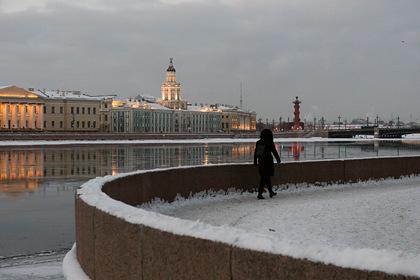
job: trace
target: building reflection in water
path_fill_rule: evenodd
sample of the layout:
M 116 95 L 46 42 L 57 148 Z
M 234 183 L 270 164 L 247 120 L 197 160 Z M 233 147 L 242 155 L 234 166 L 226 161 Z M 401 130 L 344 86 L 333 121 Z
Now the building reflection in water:
M 44 147 L 20 148 L 0 148 L 0 192 L 17 194 L 27 192 L 32 192 L 36 190 L 41 180 L 84 181 L 94 177 L 138 170 L 177 166 L 214 164 L 219 163 L 252 162 L 255 143 L 240 143 L 236 144 L 213 144 L 153 145 L 111 145 Z M 376 141 L 371 143 L 311 143 L 294 142 L 276 143 L 276 147 L 283 161 L 307 159 L 318 159 L 386 155 L 398 155 L 406 153 L 415 154 L 414 150 L 419 150 L 420 145 L 410 145 L 392 142 L 388 143 L 381 142 L 381 147 Z M 305 150 L 312 151 L 307 154 Z
M 303 152 L 305 148 L 303 144 L 300 142 L 290 142 L 292 143 L 287 143 L 280 145 L 279 145 L 276 147 L 279 152 L 280 153 L 282 158 L 297 160 L 300 160 L 300 156 L 302 152 Z
M 0 151 L 0 191 L 15 194 L 25 192 L 32 192 L 36 190 L 38 186 L 38 178 L 42 176 L 42 151 L 6 150 L 7 151 Z
M 100 146 L 54 147 L 25 149 L 21 148 L 0 150 L 0 191 L 7 193 L 31 192 L 37 189 L 39 180 L 52 179 L 63 179 L 67 180 L 78 179 L 88 179 L 98 176 L 113 175 L 123 172 L 129 172 L 134 170 L 160 168 L 175 166 L 210 164 L 224 162 L 242 162 L 251 160 L 254 144 L 231 144 L 215 145 L 211 144 L 197 145 L 190 144 L 188 145 L 166 145 L 154 146 L 136 145 Z

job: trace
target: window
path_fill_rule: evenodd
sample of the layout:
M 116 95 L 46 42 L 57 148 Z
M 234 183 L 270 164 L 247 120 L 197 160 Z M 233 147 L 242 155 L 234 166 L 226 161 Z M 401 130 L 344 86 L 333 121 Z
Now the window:
M 60 128 L 63 128 L 63 121 L 60 121 Z
M 104 108 L 108 108 L 108 104 L 106 102 L 104 105 Z
M 93 110 L 93 114 L 96 115 L 96 107 L 94 107 Z
M 47 122 L 45 120 L 44 123 L 44 129 L 46 126 Z
M 93 121 L 93 128 L 96 128 L 96 121 Z
M 51 114 L 54 114 L 55 112 L 55 108 L 53 105 L 51 108 Z
M 43 113 L 45 114 L 47 110 L 46 111 L 46 106 L 44 106 L 43 109 Z
M 60 114 L 63 114 L 63 110 L 64 111 L 62 106 L 60 106 Z
M 87 123 L 87 127 L 90 128 L 91 124 L 89 120 Z
M 91 109 L 92 108 L 88 107 L 87 110 L 88 115 L 92 114 L 91 113 Z
M 108 121 L 108 115 L 105 115 L 105 121 Z
M 74 107 L 71 107 L 71 114 L 74 114 Z
M 85 107 L 82 107 L 82 114 L 85 114 Z
M 76 122 L 76 127 L 79 128 L 80 124 L 79 126 L 79 121 Z
M 53 120 L 51 123 L 52 128 L 53 126 L 54 128 L 55 123 Z
M 79 108 L 80 107 L 76 107 L 76 114 L 79 114 L 80 113 Z
M 82 121 L 82 128 L 85 128 L 85 121 Z

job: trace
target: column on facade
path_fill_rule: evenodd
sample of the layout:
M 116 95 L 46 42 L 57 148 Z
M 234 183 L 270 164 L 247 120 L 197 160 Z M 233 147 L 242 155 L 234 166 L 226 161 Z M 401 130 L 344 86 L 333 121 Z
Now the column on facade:
M 5 111 L 4 109 L 5 116 L 4 120 L 5 122 L 5 126 L 3 127 L 7 128 L 11 128 L 9 126 L 9 120 L 10 108 L 10 104 L 6 103 L 5 106 Z
M 18 126 L 18 104 L 14 103 L 15 104 L 11 104 L 11 128 L 16 129 Z
M 44 105 L 42 104 L 38 104 L 37 107 L 37 125 L 38 123 L 37 128 L 38 128 L 43 130 L 44 128 L 44 118 L 43 114 L 44 110 L 43 109 Z
M 37 128 L 35 126 L 35 117 L 36 119 L 35 112 L 35 106 L 37 105 L 33 104 L 29 104 L 28 106 L 27 104 L 29 113 L 28 127 L 32 129 L 33 129 Z
M 8 128 L 11 129 L 13 128 L 13 124 L 14 120 L 13 118 L 14 108 L 12 103 L 9 103 L 8 106 Z
M 20 128 L 26 128 L 26 124 L 27 104 L 21 104 L 19 105 L 20 117 Z
M 1 114 L 0 119 L 1 120 L 0 123 L 0 129 L 3 128 L 5 128 L 6 121 L 5 112 L 6 108 L 5 103 L 0 103 L 0 110 Z

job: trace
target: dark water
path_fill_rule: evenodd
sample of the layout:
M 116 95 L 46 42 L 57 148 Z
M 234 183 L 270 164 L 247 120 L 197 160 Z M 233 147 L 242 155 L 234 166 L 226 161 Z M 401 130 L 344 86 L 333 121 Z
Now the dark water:
M 51 250 L 51 251 L 68 250 L 74 241 L 74 191 L 84 182 L 93 177 L 142 169 L 149 169 L 161 167 L 210 164 L 232 162 L 252 162 L 254 144 L 243 143 L 241 144 L 198 144 L 154 145 L 136 145 L 132 144 L 114 145 L 66 146 L 0 148 L 0 256 L 22 255 Z M 398 155 L 420 155 L 420 146 L 414 143 L 390 142 L 370 142 L 343 142 L 277 143 L 283 161 L 345 158 Z

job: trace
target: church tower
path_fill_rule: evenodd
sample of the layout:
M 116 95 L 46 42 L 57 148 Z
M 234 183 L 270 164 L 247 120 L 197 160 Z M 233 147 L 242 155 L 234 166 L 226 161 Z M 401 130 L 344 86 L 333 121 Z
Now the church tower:
M 172 109 L 186 109 L 186 102 L 181 100 L 181 96 L 180 94 L 181 88 L 181 84 L 176 81 L 176 71 L 173 65 L 173 60 L 174 59 L 170 58 L 170 62 L 168 67 L 166 71 L 166 76 L 165 80 L 161 86 L 161 98 L 160 103 L 165 106 Z

